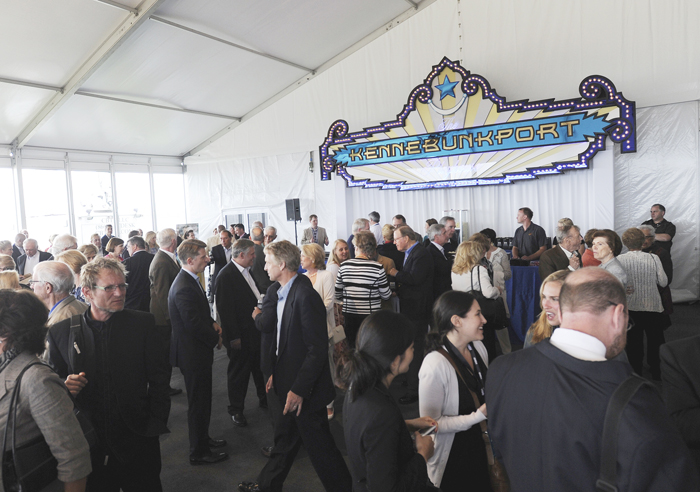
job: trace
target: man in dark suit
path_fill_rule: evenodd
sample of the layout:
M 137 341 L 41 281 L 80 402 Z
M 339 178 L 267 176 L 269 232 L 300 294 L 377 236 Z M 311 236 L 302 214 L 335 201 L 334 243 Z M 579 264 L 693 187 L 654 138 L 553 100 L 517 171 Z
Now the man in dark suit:
M 417 236 L 409 226 L 402 226 L 394 231 L 394 241 L 398 250 L 405 253 L 405 258 L 402 270 L 392 269 L 389 274 L 395 278 L 398 285 L 398 295 L 400 303 L 400 312 L 404 314 L 414 322 L 414 357 L 406 377 L 408 384 L 408 389 L 406 394 L 398 399 L 401 404 L 410 404 L 416 402 L 418 398 L 418 373 L 424 356 L 425 340 L 431 317 L 433 301 L 433 283 L 435 268 L 432 257 L 418 241 Z
M 266 247 L 266 269 L 274 282 L 264 300 L 263 310 L 255 309 L 256 327 L 263 333 L 274 335 L 266 338 L 267 344 L 263 348 L 264 364 L 271 368 L 272 374 L 267 383 L 267 389 L 279 401 L 281 412 L 276 418 L 274 444 L 270 458 L 256 481 L 239 483 L 239 492 L 280 492 L 302 442 L 325 489 L 329 491 L 351 491 L 352 480 L 346 465 L 331 435 L 325 406 L 336 397 L 328 364 L 328 339 L 324 304 L 308 278 L 297 274 L 300 263 L 300 250 L 288 241 L 273 242 Z
M 25 253 L 17 258 L 16 264 L 19 275 L 32 274 L 35 266 L 39 263 L 45 261 L 53 260 L 53 257 L 50 253 L 39 251 L 38 246 L 38 242 L 34 239 L 29 238 L 24 241 L 23 246 Z
M 252 314 L 254 309 L 262 298 L 249 269 L 255 259 L 255 243 L 246 239 L 239 239 L 232 246 L 232 261 L 221 270 L 215 285 L 215 298 L 222 328 L 222 336 L 229 360 L 227 372 L 229 405 L 228 410 L 234 425 L 241 427 L 247 426 L 247 421 L 243 413 L 249 380 L 252 374 L 261 407 L 266 407 L 265 383 L 260 367 L 260 332 L 256 329 Z
M 16 264 L 19 257 L 26 253 L 24 249 L 23 244 L 27 238 L 23 233 L 18 233 L 15 238 L 15 241 L 12 248 L 12 257 Z
M 258 227 L 254 227 L 251 231 L 251 238 L 255 246 L 255 259 L 250 269 L 250 272 L 260 293 L 264 296 L 269 286 L 273 284 L 264 268 L 265 264 L 265 258 L 263 242 L 264 242 L 264 233 L 262 228 Z
M 530 348 L 497 358 L 489 367 L 485 390 L 489 433 L 508 473 L 512 490 L 546 492 L 604 490 L 645 491 L 681 491 L 700 490 L 700 476 L 656 389 L 644 385 L 633 395 L 621 414 L 619 427 L 613 437 L 617 448 L 617 455 L 612 457 L 617 479 L 616 487 L 595 487 L 601 472 L 601 453 L 606 413 L 613 393 L 633 372 L 623 353 L 627 337 L 628 319 L 627 296 L 624 288 L 614 275 L 602 268 L 584 268 L 567 276 L 560 293 L 561 326 L 547 339 Z
M 440 219 L 438 223 L 445 226 L 445 231 L 446 241 L 444 245 L 444 249 L 448 258 L 454 260 L 456 250 L 459 245 L 459 240 L 456 228 L 456 222 L 454 217 L 449 216 L 445 216 Z
M 125 307 L 129 309 L 134 309 L 146 312 L 150 312 L 150 289 L 149 270 L 154 256 L 147 251 L 147 246 L 145 240 L 140 236 L 134 236 L 127 241 L 126 248 L 130 256 L 123 263 L 127 272 L 127 279 L 129 285 L 125 301 Z
M 105 235 L 102 236 L 101 241 L 102 247 L 102 251 L 106 253 L 106 246 L 109 241 L 113 236 L 113 229 L 112 225 L 108 224 L 105 227 Z
M 234 225 L 235 237 L 237 239 L 248 239 L 250 238 L 249 234 L 246 233 L 243 224 L 239 223 Z
M 155 316 L 156 330 L 161 335 L 163 349 L 169 362 L 171 335 L 172 330 L 168 308 L 168 295 L 172 284 L 180 271 L 180 267 L 175 256 L 177 232 L 173 229 L 167 228 L 159 231 L 156 239 L 159 249 L 149 267 L 150 298 L 149 311 Z M 182 393 L 182 389 L 169 387 L 169 395 L 174 396 Z M 171 374 L 172 370 L 169 364 Z
M 217 275 L 231 260 L 231 250 L 233 238 L 229 231 L 224 230 L 220 232 L 220 244 L 211 248 L 211 262 L 215 264 L 214 272 L 210 278 L 209 290 L 212 294 L 215 284 Z
M 429 244 L 426 249 L 432 258 L 434 266 L 433 293 L 433 299 L 435 300 L 445 292 L 452 289 L 451 275 L 452 259 L 447 257 L 444 246 L 448 239 L 445 230 L 445 226 L 441 224 L 434 224 L 429 227 L 428 234 Z
M 661 365 L 661 374 L 663 385 L 663 395 L 666 407 L 679 430 L 693 457 L 700 471 L 700 364 L 697 357 L 700 352 L 700 335 L 663 344 L 660 349 Z
M 572 226 L 564 226 L 557 231 L 557 237 L 558 245 L 544 252 L 540 257 L 539 272 L 542 281 L 548 276 L 556 271 L 568 269 L 574 271 L 581 267 L 581 263 L 580 256 L 578 252 L 581 242 L 581 236 L 579 227 L 574 225 Z
M 48 333 L 49 361 L 76 399 L 79 407 L 88 412 L 98 435 L 99 443 L 92 453 L 92 472 L 88 479 L 88 490 L 108 491 L 129 490 L 163 491 L 160 481 L 161 460 L 159 436 L 168 432 L 167 423 L 170 408 L 167 359 L 160 349 L 152 314 L 124 309 L 125 292 L 125 270 L 118 261 L 99 257 L 83 267 L 81 274 L 82 291 L 91 306 L 83 315 L 77 315 L 53 325 Z M 72 328 L 73 320 L 76 324 L 77 330 Z
M 212 319 L 208 301 L 197 276 L 211 262 L 206 253 L 206 243 L 198 240 L 184 240 L 177 250 L 182 267 L 171 287 L 168 298 L 168 305 L 172 327 L 172 335 L 170 357 L 172 366 L 179 367 L 184 377 L 188 400 L 188 419 L 190 450 L 190 464 L 197 465 L 217 463 L 229 458 L 226 452 L 212 453 L 211 448 L 226 446 L 226 441 L 212 439 L 209 435 L 209 426 L 211 415 L 213 350 L 220 342 L 222 328 Z

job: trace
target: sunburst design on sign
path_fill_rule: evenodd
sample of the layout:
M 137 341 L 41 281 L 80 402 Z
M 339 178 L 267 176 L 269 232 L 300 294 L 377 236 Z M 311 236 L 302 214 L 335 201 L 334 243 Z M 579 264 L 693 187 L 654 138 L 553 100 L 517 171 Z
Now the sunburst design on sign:
M 579 91 L 582 97 L 560 101 L 549 100 L 508 102 L 496 93 L 485 78 L 465 70 L 456 62 L 444 58 L 433 69 L 423 83 L 412 90 L 406 104 L 395 120 L 351 134 L 345 120 L 338 120 L 332 124 L 320 149 L 322 179 L 327 180 L 334 170 L 353 187 L 407 190 L 505 184 L 574 169 L 587 168 L 592 157 L 605 147 L 606 138 L 620 144 L 623 153 L 636 151 L 635 103 L 624 98 L 607 78 L 600 76 L 589 76 L 580 83 Z

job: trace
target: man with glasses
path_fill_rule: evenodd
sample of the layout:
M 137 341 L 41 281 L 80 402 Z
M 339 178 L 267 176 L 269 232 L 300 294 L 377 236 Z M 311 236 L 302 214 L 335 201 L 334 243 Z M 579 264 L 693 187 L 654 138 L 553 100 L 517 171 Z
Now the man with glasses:
M 595 485 L 601 473 L 601 453 L 606 412 L 613 393 L 633 372 L 624 355 L 628 326 L 627 296 L 624 287 L 614 275 L 601 268 L 583 268 L 567 276 L 560 293 L 561 325 L 551 337 L 533 347 L 498 358 L 489 367 L 485 391 L 490 437 L 507 470 L 512 490 L 563 491 L 603 490 Z M 617 472 L 617 488 L 604 487 L 611 490 L 642 491 L 652 490 L 679 491 L 700 490 L 700 478 L 686 446 L 670 418 L 658 392 L 648 384 L 637 389 L 623 409 L 615 441 L 618 453 L 610 459 Z
M 224 452 L 212 452 L 211 448 L 218 448 L 227 445 L 225 440 L 212 439 L 209 435 L 209 426 L 211 417 L 213 349 L 221 344 L 222 329 L 212 317 L 209 303 L 197 275 L 203 271 L 211 261 L 206 252 L 206 243 L 196 239 L 184 240 L 176 251 L 182 266 L 170 289 L 168 297 L 168 307 L 172 329 L 170 360 L 172 367 L 179 367 L 184 377 L 188 401 L 189 457 L 190 465 L 201 465 L 217 463 L 228 458 L 228 454 Z M 220 239 L 231 239 L 227 231 L 222 231 Z
M 406 377 L 408 385 L 407 393 L 398 399 L 401 404 L 412 404 L 418 400 L 418 373 L 422 362 L 426 336 L 432 312 L 433 300 L 433 281 L 435 272 L 434 261 L 423 245 L 417 242 L 415 232 L 409 226 L 402 226 L 394 231 L 394 242 L 398 250 L 405 253 L 403 266 L 400 272 L 395 268 L 388 273 L 396 279 L 401 312 L 414 322 L 414 356 Z
M 17 268 L 19 275 L 29 275 L 33 274 L 34 268 L 41 262 L 52 260 L 54 258 L 50 253 L 39 251 L 38 242 L 34 239 L 29 238 L 24 241 L 23 245 L 25 253 L 17 258 Z
M 564 226 L 557 231 L 557 237 L 558 245 L 544 252 L 540 257 L 539 271 L 540 277 L 543 280 L 556 271 L 568 269 L 574 271 L 581 267 L 581 260 L 578 252 L 581 242 L 581 236 L 579 227 L 574 225 Z
M 271 243 L 275 241 L 277 238 L 277 229 L 272 226 L 268 226 L 264 228 L 264 243 L 263 241 L 264 246 L 266 246 Z
M 75 315 L 79 315 L 87 311 L 88 305 L 78 300 L 70 293 L 74 286 L 74 274 L 66 263 L 55 261 L 47 261 L 38 265 L 34 270 L 33 279 L 29 281 L 29 285 L 50 311 L 47 323 L 50 326 Z
M 127 289 L 124 265 L 112 259 L 98 257 L 83 267 L 80 280 L 83 294 L 91 306 L 84 314 L 67 319 L 51 327 L 48 334 L 49 362 L 65 381 L 66 386 L 75 397 L 79 407 L 87 412 L 97 433 L 99 443 L 92 453 L 92 472 L 88 479 L 88 490 L 113 491 L 162 490 L 160 479 L 161 461 L 159 436 L 168 432 L 167 423 L 170 407 L 168 392 L 169 375 L 167 361 L 157 334 L 153 315 L 123 308 Z

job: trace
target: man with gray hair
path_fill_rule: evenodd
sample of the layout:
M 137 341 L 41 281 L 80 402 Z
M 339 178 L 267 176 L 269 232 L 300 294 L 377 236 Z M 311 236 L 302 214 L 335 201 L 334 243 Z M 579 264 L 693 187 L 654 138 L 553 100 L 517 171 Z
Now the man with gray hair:
M 26 254 L 23 245 L 24 241 L 28 238 L 24 234 L 18 233 L 15 237 L 15 241 L 12 247 L 12 258 L 16 263 L 20 256 Z
M 53 242 L 52 253 L 54 256 L 61 252 L 71 249 L 78 249 L 77 238 L 69 234 L 62 234 L 55 237 Z
M 29 238 L 24 241 L 23 246 L 25 253 L 18 258 L 16 262 L 19 275 L 31 275 L 33 272 L 35 267 L 41 262 L 52 260 L 54 258 L 50 253 L 39 251 L 38 242 L 34 239 Z
M 47 323 L 50 326 L 74 315 L 83 313 L 87 310 L 88 305 L 78 300 L 70 293 L 74 286 L 75 278 L 69 266 L 59 261 L 47 261 L 39 264 L 34 268 L 33 278 L 30 282 L 31 288 L 47 307 L 50 311 Z
M 264 235 L 262 227 L 254 227 L 251 231 L 251 239 L 255 246 L 255 259 L 251 268 L 250 267 L 250 272 L 260 293 L 264 295 L 268 287 L 272 284 L 267 273 L 264 269 L 265 263 L 265 258 L 263 242 L 264 242 Z
M 512 491 L 567 492 L 599 490 L 650 491 L 681 491 L 700 490 L 698 472 L 656 389 L 647 382 L 637 389 L 617 412 L 619 423 L 614 434 L 604 437 L 610 430 L 606 414 L 614 395 L 623 384 L 641 383 L 622 354 L 626 343 L 628 324 L 627 296 L 624 286 L 609 272 L 600 268 L 589 267 L 573 272 L 566 278 L 560 293 L 561 326 L 547 339 L 526 350 L 517 351 L 493 361 L 489 368 L 485 391 L 489 433 L 507 471 Z M 616 470 L 616 483 L 610 483 L 601 471 L 601 463 Z M 603 458 L 602 449 L 610 442 L 616 443 L 617 454 Z
M 372 211 L 368 216 L 370 223 L 370 230 L 374 235 L 378 245 L 384 244 L 384 239 L 382 233 L 382 226 L 379 224 L 380 220 L 380 215 L 377 211 Z
M 217 309 L 221 322 L 223 343 L 226 348 L 229 361 L 227 372 L 229 405 L 228 411 L 234 425 L 240 427 L 247 427 L 247 421 L 243 413 L 245 399 L 251 375 L 255 384 L 260 407 L 267 408 L 265 382 L 260 367 L 260 354 L 261 338 L 251 314 L 262 298 L 250 271 L 251 267 L 256 258 L 256 243 L 246 239 L 239 239 L 232 245 L 232 260 L 221 271 L 217 277 L 214 289 Z M 262 231 L 257 226 L 258 236 Z
M 428 230 L 428 235 L 429 243 L 426 249 L 432 257 L 434 266 L 433 287 L 433 299 L 437 300 L 440 295 L 447 291 L 452 289 L 451 274 L 451 270 L 453 262 L 451 258 L 447 256 L 444 247 L 448 240 L 444 224 L 432 224 Z
M 176 255 L 177 235 L 175 229 L 167 228 L 158 232 L 156 239 L 159 249 L 153 258 L 148 271 L 150 290 L 150 299 L 149 310 L 155 319 L 155 328 L 162 340 L 161 345 L 165 354 L 168 358 L 170 351 L 171 329 L 170 317 L 168 309 L 168 295 L 172 284 L 180 271 L 180 266 L 177 261 Z M 169 395 L 174 396 L 182 393 L 182 389 L 169 387 Z
M 353 242 L 354 237 L 356 233 L 370 229 L 370 222 L 366 219 L 362 218 L 358 218 L 353 222 L 352 227 L 352 233 L 349 237 L 347 241 L 349 251 L 350 259 L 355 259 L 355 248 Z
M 272 226 L 268 226 L 264 228 L 264 246 L 266 246 L 271 243 L 275 241 L 277 237 L 277 229 Z
M 144 239 L 140 236 L 133 236 L 127 240 L 126 246 L 129 256 L 123 263 L 127 272 L 127 276 L 129 287 L 125 297 L 125 307 L 128 309 L 134 309 L 145 312 L 150 312 L 150 287 L 149 272 L 154 256 L 146 250 L 148 247 Z
M 448 216 L 444 216 L 437 222 L 445 227 L 445 235 L 447 239 L 444 246 L 445 252 L 448 257 L 453 260 L 455 256 L 457 247 L 459 246 L 459 239 L 456 233 L 456 222 L 454 217 Z
M 579 227 L 575 225 L 564 225 L 557 230 L 556 234 L 558 245 L 544 252 L 540 257 L 539 271 L 540 279 L 543 280 L 556 271 L 568 269 L 574 271 L 581 267 L 581 259 L 578 250 L 581 243 L 581 236 Z

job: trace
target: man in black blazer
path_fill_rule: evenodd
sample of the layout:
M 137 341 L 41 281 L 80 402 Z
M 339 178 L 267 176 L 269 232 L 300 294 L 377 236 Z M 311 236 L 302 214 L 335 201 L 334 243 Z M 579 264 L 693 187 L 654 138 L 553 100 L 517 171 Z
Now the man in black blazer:
M 239 239 L 232 246 L 232 261 L 221 270 L 215 285 L 215 297 L 222 328 L 222 336 L 229 360 L 227 372 L 229 405 L 228 410 L 234 425 L 241 427 L 248 426 L 243 411 L 250 377 L 252 374 L 261 407 L 266 407 L 266 398 L 265 383 L 260 367 L 260 332 L 256 329 L 252 314 L 257 304 L 262 298 L 249 270 L 255 259 L 255 243 L 246 239 Z
M 250 269 L 251 274 L 260 293 L 264 295 L 269 287 L 273 283 L 265 270 L 265 258 L 263 242 L 264 242 L 264 231 L 259 227 L 254 227 L 251 231 L 251 238 L 255 246 L 255 259 Z
M 167 425 L 170 403 L 167 391 L 169 378 L 167 359 L 159 346 L 160 341 L 155 329 L 153 315 L 123 308 L 126 288 L 124 267 L 115 260 L 100 257 L 83 267 L 81 278 L 82 291 L 91 306 L 86 312 L 53 325 L 48 332 L 49 361 L 76 399 L 79 407 L 87 411 L 97 432 L 99 444 L 92 454 L 92 472 L 88 479 L 88 490 L 137 490 L 162 491 L 160 480 L 161 461 L 159 436 L 168 432 Z M 74 320 L 78 329 L 71 329 Z
M 101 237 L 102 251 L 106 254 L 107 254 L 106 249 L 107 244 L 109 241 L 113 236 L 113 226 L 109 224 L 108 223 L 105 227 L 105 234 Z
M 445 227 L 441 224 L 434 224 L 429 227 L 428 234 L 429 243 L 427 249 L 433 260 L 434 265 L 433 294 L 434 301 L 445 292 L 452 289 L 451 272 L 453 261 L 447 256 L 447 252 L 444 250 L 444 246 L 448 240 L 447 236 L 445 232 Z
M 400 312 L 404 314 L 414 322 L 414 357 L 406 377 L 408 384 L 407 393 L 398 400 L 403 404 L 410 404 L 418 401 L 418 373 L 424 356 L 425 340 L 431 317 L 433 302 L 433 281 L 435 273 L 435 268 L 433 260 L 430 254 L 416 239 L 416 235 L 410 227 L 402 226 L 394 231 L 394 241 L 399 251 L 403 251 L 405 255 L 404 265 L 401 271 L 394 269 L 390 271 L 390 275 L 396 278 L 398 295 L 400 303 Z
M 30 274 L 33 273 L 33 268 L 39 263 L 45 261 L 53 260 L 53 256 L 50 253 L 39 251 L 38 246 L 38 242 L 34 239 L 29 238 L 24 241 L 23 245 L 25 253 L 18 257 L 16 261 L 17 270 L 20 275 Z M 32 266 L 30 270 L 26 268 L 28 259 Z M 36 258 L 37 254 L 39 258 Z
M 230 232 L 225 230 L 220 232 L 220 242 L 222 243 L 211 248 L 211 263 L 215 264 L 214 272 L 210 278 L 209 290 L 212 294 L 216 283 L 216 278 L 219 273 L 231 260 L 231 250 L 233 238 Z
M 147 246 L 145 240 L 140 236 L 134 236 L 129 239 L 126 244 L 126 248 L 129 253 L 129 257 L 123 263 L 127 271 L 127 280 L 129 285 L 124 306 L 129 309 L 134 309 L 145 312 L 150 312 L 150 289 L 149 270 L 154 256 L 147 251 Z
M 548 276 L 556 271 L 568 269 L 573 271 L 578 269 L 581 265 L 580 256 L 578 252 L 581 242 L 580 228 L 573 226 L 565 226 L 557 232 L 557 237 L 558 245 L 546 251 L 540 257 L 539 272 L 542 281 Z
M 700 335 L 663 344 L 660 349 L 661 365 L 661 374 L 663 385 L 663 394 L 666 407 L 682 436 L 700 471 L 700 364 L 698 357 L 700 350 Z
M 27 239 L 25 235 L 21 233 L 18 233 L 15 238 L 15 241 L 12 248 L 12 257 L 16 264 L 19 257 L 26 254 L 23 245 L 24 241 Z
M 239 492 L 280 492 L 302 442 L 325 489 L 329 491 L 351 491 L 352 480 L 347 467 L 331 435 L 325 406 L 336 397 L 328 361 L 328 341 L 325 306 L 308 278 L 297 274 L 300 263 L 300 250 L 288 241 L 270 243 L 266 248 L 266 269 L 275 283 L 269 288 L 261 312 L 257 307 L 254 313 L 256 326 L 260 331 L 274 336 L 266 338 L 267 344 L 263 348 L 264 365 L 269 364 L 272 374 L 267 383 L 267 389 L 279 401 L 282 412 L 276 416 L 274 446 L 270 458 L 256 481 L 239 483 Z M 282 317 L 278 320 L 278 310 L 282 311 Z
M 172 330 L 170 358 L 172 366 L 179 367 L 184 377 L 188 400 L 188 419 L 190 450 L 190 464 L 195 465 L 216 463 L 229 458 L 227 453 L 213 453 L 210 448 L 225 446 L 227 441 L 211 439 L 209 435 L 209 426 L 211 415 L 213 350 L 220 342 L 221 328 L 211 316 L 209 304 L 204 291 L 196 275 L 202 272 L 211 261 L 206 252 L 206 243 L 198 240 L 184 240 L 177 251 L 182 267 L 171 287 L 168 298 L 168 305 Z

